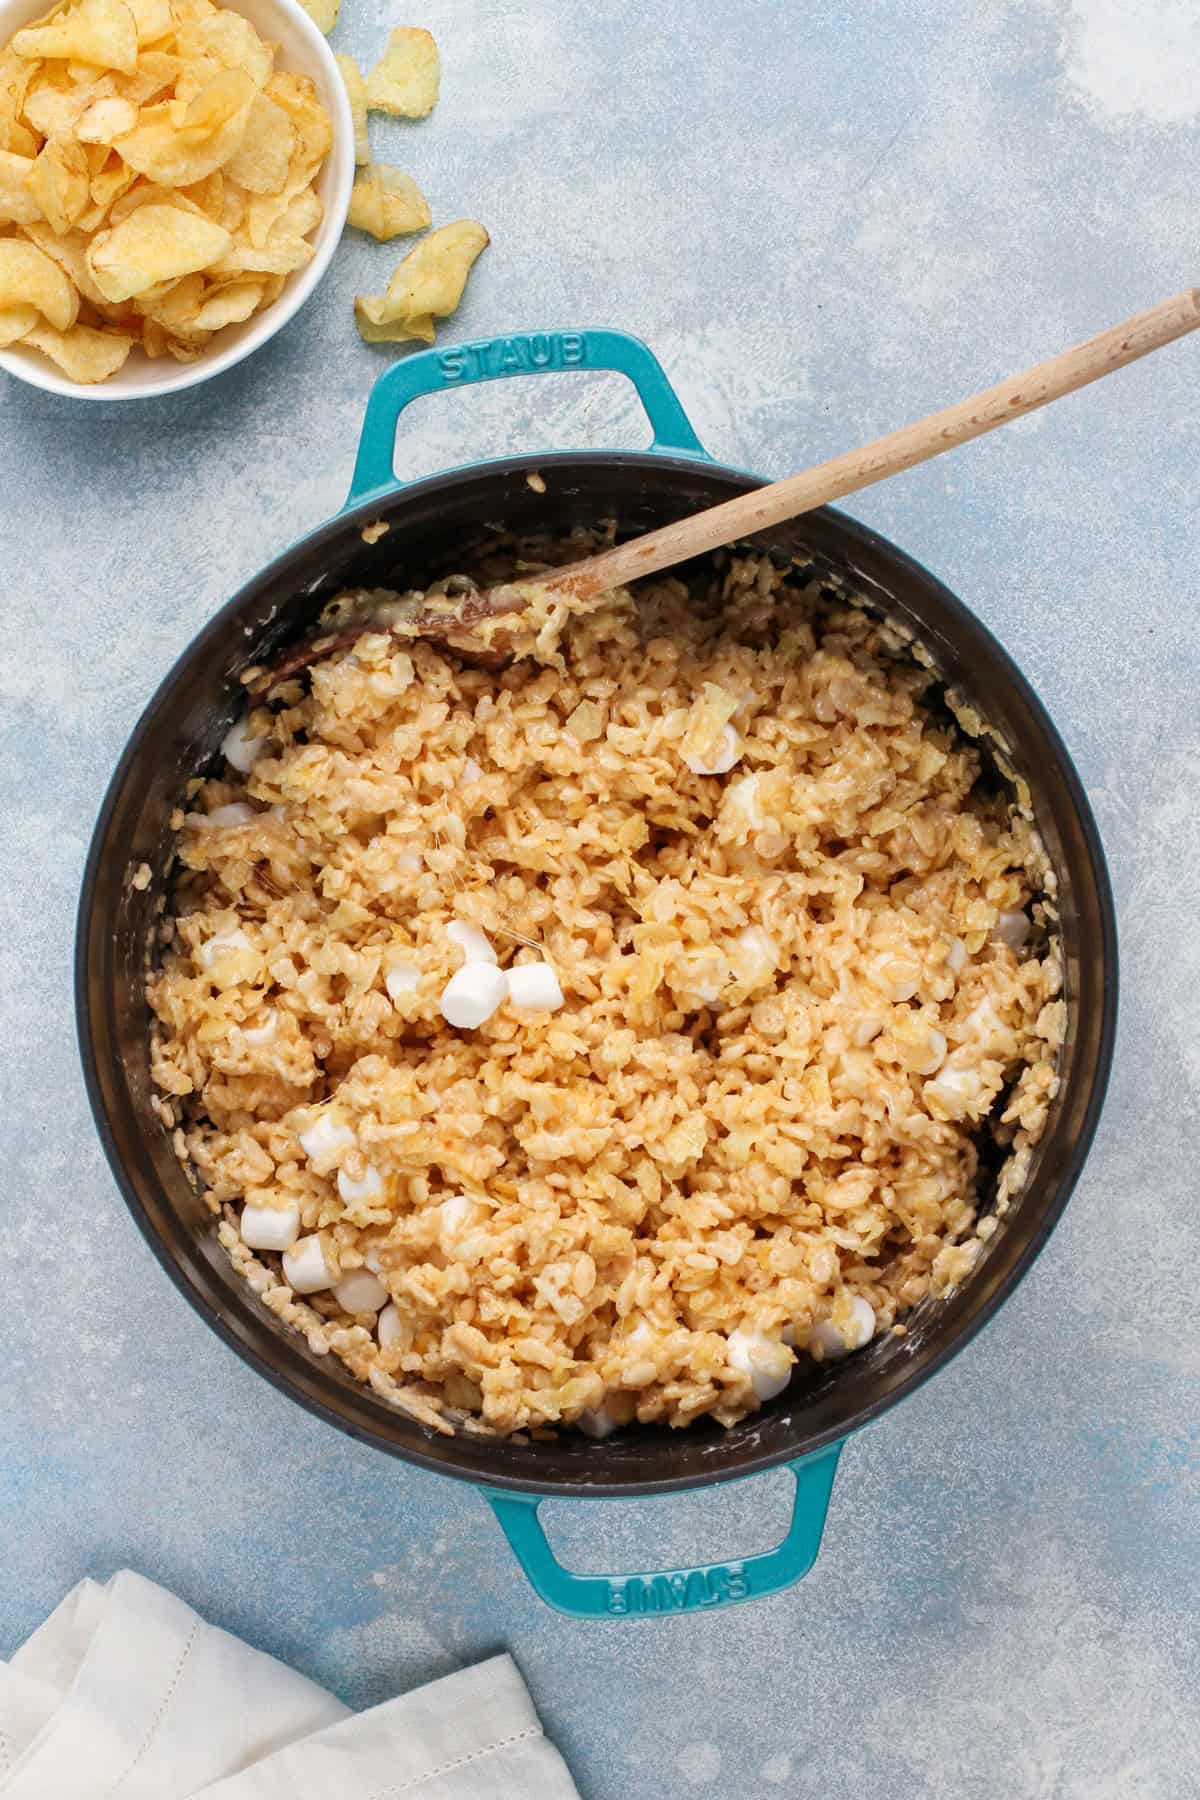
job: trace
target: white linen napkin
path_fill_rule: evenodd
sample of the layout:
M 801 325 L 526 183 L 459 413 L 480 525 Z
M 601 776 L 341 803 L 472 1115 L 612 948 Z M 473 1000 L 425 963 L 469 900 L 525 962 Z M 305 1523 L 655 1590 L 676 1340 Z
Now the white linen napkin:
M 262 1800 L 294 1800 L 299 1793 L 325 1800 L 578 1800 L 577 1790 L 558 1752 L 548 1742 L 512 1658 L 503 1654 L 357 1715 L 312 1682 L 205 1621 L 169 1592 L 127 1570 L 104 1584 L 83 1580 L 0 1670 L 0 1795 L 5 1800 Z

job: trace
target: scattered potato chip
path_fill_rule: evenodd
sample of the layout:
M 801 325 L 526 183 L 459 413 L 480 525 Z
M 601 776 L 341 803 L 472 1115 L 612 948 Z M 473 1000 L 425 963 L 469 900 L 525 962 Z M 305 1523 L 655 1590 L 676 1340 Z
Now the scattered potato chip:
M 28 179 L 29 190 L 46 220 L 57 234 L 62 235 L 78 222 L 90 203 L 90 170 L 82 146 L 69 137 L 57 136 L 48 139 L 35 160 Z
M 78 324 L 68 331 L 59 331 L 46 326 L 35 327 L 22 341 L 39 349 L 60 367 L 69 378 L 82 384 L 96 384 L 107 379 L 123 366 L 133 345 L 134 339 L 126 334 L 96 329 Z
M 31 305 L 11 305 L 0 308 L 0 347 L 6 347 L 23 338 L 39 323 L 40 315 L 37 308 Z
M 43 24 L 25 28 L 15 33 L 10 46 L 17 55 L 30 58 L 63 59 L 132 73 L 136 65 L 138 41 L 134 15 L 123 0 L 78 0 L 77 4 L 54 14 Z
M 207 268 L 226 253 L 232 241 L 228 232 L 202 215 L 177 205 L 142 205 L 118 225 L 97 235 L 90 245 L 87 262 L 95 283 L 107 300 L 116 303 L 134 296 L 155 284 Z
M 328 37 L 336 26 L 340 9 L 340 0 L 301 0 L 302 6 L 323 34 Z
M 75 136 L 80 143 L 110 146 L 116 138 L 132 131 L 137 123 L 137 108 L 130 100 L 119 96 L 108 96 L 93 100 L 80 116 L 74 128 Z
M 426 29 L 398 27 L 391 31 L 384 55 L 370 72 L 366 82 L 368 107 L 399 117 L 418 119 L 430 115 L 437 101 L 440 83 L 440 62 L 435 40 Z
M 28 178 L 34 168 L 34 159 L 0 150 L 0 222 L 33 223 L 42 217 L 39 207 L 28 187 Z
M 411 177 L 388 165 L 369 164 L 355 179 L 347 217 L 351 226 L 369 233 L 380 241 L 423 230 L 431 224 L 431 210 L 420 189 Z
M 355 59 L 348 55 L 338 54 L 336 59 L 349 99 L 354 129 L 355 161 L 359 166 L 370 162 L 367 109 L 367 92 L 366 83 Z
M 67 331 L 77 318 L 79 299 L 77 291 L 60 266 L 33 243 L 22 238 L 0 238 L 0 307 L 34 305 L 52 327 L 61 331 Z
M 434 343 L 434 319 L 451 316 L 459 305 L 471 267 L 489 241 L 487 231 L 476 221 L 458 221 L 430 233 L 399 263 L 383 296 L 356 296 L 355 313 L 360 334 L 369 342 L 405 341 L 411 339 Z
M 226 174 L 240 187 L 250 192 L 265 194 L 279 194 L 285 186 L 296 144 L 296 131 L 287 113 L 262 93 L 255 95 L 251 103 L 245 132 L 240 146 L 225 166 Z

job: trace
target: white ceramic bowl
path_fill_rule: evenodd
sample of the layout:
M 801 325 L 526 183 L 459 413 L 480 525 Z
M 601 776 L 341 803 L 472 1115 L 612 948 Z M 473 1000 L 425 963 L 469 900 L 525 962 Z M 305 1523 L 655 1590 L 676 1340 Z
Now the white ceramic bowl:
M 151 361 L 136 347 L 121 370 L 105 382 L 85 385 L 72 381 L 39 352 L 16 345 L 0 351 L 0 369 L 46 391 L 85 400 L 106 401 L 148 398 L 189 388 L 232 367 L 272 337 L 299 309 L 324 274 L 344 228 L 355 170 L 352 119 L 347 95 L 330 46 L 297 0 L 223 0 L 250 21 L 262 37 L 278 45 L 276 67 L 310 75 L 332 120 L 333 144 L 315 185 L 325 211 L 314 238 L 315 255 L 305 267 L 291 275 L 277 301 L 245 321 L 222 329 L 195 363 L 181 364 L 168 356 Z M 46 0 L 0 0 L 0 45 L 6 44 L 17 30 L 46 12 Z

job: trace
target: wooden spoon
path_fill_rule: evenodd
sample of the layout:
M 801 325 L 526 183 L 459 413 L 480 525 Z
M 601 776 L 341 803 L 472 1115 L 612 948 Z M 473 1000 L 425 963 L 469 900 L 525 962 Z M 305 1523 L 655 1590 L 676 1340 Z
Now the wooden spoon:
M 1200 327 L 1200 289 L 1189 289 L 1058 355 L 950 407 L 831 460 L 625 542 L 587 560 L 412 613 L 404 622 L 405 634 L 433 637 L 462 650 L 504 655 L 501 646 L 472 637 L 472 630 L 489 619 L 521 613 L 542 589 L 568 601 L 571 610 L 583 610 L 610 591 L 776 525 L 915 466 L 1066 395 Z M 352 641 L 372 626 L 369 622 L 292 649 L 258 686 L 268 686 Z

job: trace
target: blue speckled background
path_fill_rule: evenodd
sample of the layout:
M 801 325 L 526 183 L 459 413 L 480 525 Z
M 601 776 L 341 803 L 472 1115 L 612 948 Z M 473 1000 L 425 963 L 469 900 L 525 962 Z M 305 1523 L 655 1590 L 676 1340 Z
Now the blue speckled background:
M 0 1409 L 0 1654 L 8 1653 L 81 1574 L 131 1564 L 359 1706 L 508 1645 L 587 1797 L 816 1795 L 823 1800 L 1175 1800 L 1196 1794 L 1200 1334 L 1194 1304 L 1195 1129 L 1200 1104 L 1197 568 L 1200 342 L 1182 344 L 1064 405 L 851 503 L 967 598 L 1032 676 L 1075 753 L 1107 839 L 1121 914 L 1126 992 L 1112 1096 L 1087 1173 L 1051 1246 L 1001 1318 L 938 1379 L 846 1450 L 820 1563 L 804 1585 L 773 1601 L 694 1619 L 588 1626 L 557 1617 L 535 1601 L 477 1496 L 374 1454 L 315 1422 L 252 1375 L 185 1308 L 128 1221 L 94 1139 L 76 1063 L 69 988 L 73 909 L 87 838 L 108 773 L 141 706 L 175 654 L 232 589 L 341 502 L 368 384 L 389 358 L 358 343 L 349 299 L 385 280 L 394 249 L 348 238 L 316 298 L 271 347 L 220 381 L 162 402 L 98 409 L 0 385 L 1 813 L 3 1405 Z M 443 45 L 443 102 L 420 128 L 373 119 L 376 154 L 413 169 L 441 220 L 475 214 L 494 237 L 444 341 L 542 325 L 620 324 L 658 350 L 706 442 L 720 459 L 777 475 L 907 420 L 1197 279 L 1200 15 L 1193 0 L 885 0 L 852 8 L 759 1 L 427 0 L 411 9 L 347 0 L 334 44 L 370 60 L 395 20 L 429 24 Z M 413 408 L 400 451 L 411 473 L 520 446 L 637 443 L 646 435 L 618 378 L 567 377 L 471 390 Z M 562 1554 L 595 1569 L 660 1553 L 664 1563 L 764 1548 L 783 1527 L 789 1482 L 785 1475 L 682 1500 L 547 1509 Z

